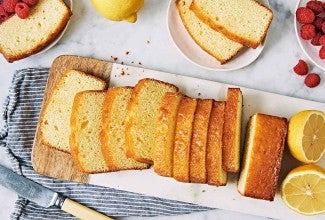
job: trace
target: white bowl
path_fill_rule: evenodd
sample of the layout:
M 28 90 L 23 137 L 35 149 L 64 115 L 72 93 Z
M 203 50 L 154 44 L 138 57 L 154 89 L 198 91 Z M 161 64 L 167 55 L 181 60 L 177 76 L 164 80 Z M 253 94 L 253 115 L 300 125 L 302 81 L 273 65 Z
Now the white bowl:
M 67 29 L 70 22 L 70 20 L 69 20 L 66 25 L 65 27 L 57 37 L 48 45 L 43 49 L 37 53 L 33 55 L 36 55 L 41 54 L 45 52 L 57 44 L 59 40 L 63 37 L 64 34 Z M 72 12 L 73 8 L 73 0 L 64 0 L 64 1 L 66 4 L 71 10 Z
M 230 71 L 239 69 L 244 67 L 252 63 L 259 56 L 263 49 L 265 44 L 265 41 L 255 49 L 249 48 L 245 48 L 235 57 L 231 60 L 225 64 L 221 65 L 215 58 L 206 52 L 199 46 L 196 43 L 191 37 L 184 26 L 181 19 L 177 8 L 175 2 L 175 0 L 171 0 L 169 5 L 167 18 L 167 22 L 169 33 L 175 45 L 179 50 L 188 60 L 197 65 L 203 68 L 216 71 Z M 261 3 L 267 6 L 269 6 L 268 0 L 260 0 Z
M 300 46 L 303 51 L 308 58 L 318 67 L 323 70 L 325 70 L 325 60 L 320 59 L 319 56 L 319 51 L 321 47 L 322 46 L 315 46 L 310 43 L 311 40 L 305 40 L 301 38 L 300 34 L 300 30 L 301 24 L 298 23 L 296 19 L 296 17 L 294 14 L 294 24 L 296 36 L 298 40 Z M 306 5 L 309 0 L 299 0 L 296 6 L 295 12 L 300 7 L 306 7 Z

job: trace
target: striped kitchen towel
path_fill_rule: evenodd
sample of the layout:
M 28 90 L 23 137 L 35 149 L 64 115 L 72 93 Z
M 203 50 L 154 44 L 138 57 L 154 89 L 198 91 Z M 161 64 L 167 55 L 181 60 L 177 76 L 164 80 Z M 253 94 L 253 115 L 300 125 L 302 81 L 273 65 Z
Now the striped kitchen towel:
M 146 196 L 139 194 L 107 188 L 64 181 L 46 177 L 38 174 L 33 170 L 31 162 L 31 154 L 33 141 L 43 97 L 49 69 L 45 68 L 34 69 L 31 68 L 17 71 L 14 75 L 11 87 L 4 106 L 3 117 L 5 125 L 0 131 L 0 146 L 4 147 L 8 155 L 12 162 L 14 171 L 27 177 L 82 204 L 113 217 L 124 216 L 146 216 L 169 215 L 176 215 L 194 212 L 210 210 L 210 208 L 203 207 L 192 204 Z M 72 216 L 56 208 L 43 208 L 20 197 L 16 203 L 14 212 L 11 219 L 75 219 Z

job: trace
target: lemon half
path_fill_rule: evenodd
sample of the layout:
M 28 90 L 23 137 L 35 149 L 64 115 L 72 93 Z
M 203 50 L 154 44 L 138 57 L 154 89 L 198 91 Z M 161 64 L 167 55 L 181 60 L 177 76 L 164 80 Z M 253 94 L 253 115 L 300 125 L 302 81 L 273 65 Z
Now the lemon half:
M 308 164 L 296 168 L 290 171 L 282 183 L 281 190 L 281 196 L 284 203 L 290 208 L 302 214 L 307 215 L 314 215 L 319 214 L 325 212 L 325 170 L 317 165 L 312 164 Z
M 325 116 L 324 112 L 313 110 L 306 110 L 296 114 L 290 119 L 288 129 L 288 146 L 292 155 L 297 159 L 302 162 L 307 163 L 315 163 L 319 161 L 325 152 Z

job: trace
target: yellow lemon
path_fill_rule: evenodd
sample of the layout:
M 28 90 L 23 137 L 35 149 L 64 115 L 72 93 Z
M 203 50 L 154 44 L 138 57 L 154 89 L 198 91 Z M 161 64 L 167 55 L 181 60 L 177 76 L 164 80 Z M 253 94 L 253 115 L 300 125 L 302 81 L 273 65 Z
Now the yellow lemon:
M 307 215 L 313 215 L 323 213 L 325 212 L 325 170 L 317 165 L 312 164 L 308 164 L 296 168 L 290 171 L 282 183 L 281 190 L 281 196 L 284 203 L 290 208 L 302 214 Z
M 91 0 L 92 3 L 95 9 L 104 17 L 110 20 L 116 21 L 120 21 L 125 20 L 132 23 L 136 22 L 137 18 L 137 12 L 142 8 L 144 1 L 145 0 Z
M 288 129 L 288 146 L 292 155 L 297 159 L 302 162 L 309 163 L 315 163 L 321 159 L 325 152 L 325 116 L 324 112 L 313 110 L 306 110 L 296 114 L 290 119 Z

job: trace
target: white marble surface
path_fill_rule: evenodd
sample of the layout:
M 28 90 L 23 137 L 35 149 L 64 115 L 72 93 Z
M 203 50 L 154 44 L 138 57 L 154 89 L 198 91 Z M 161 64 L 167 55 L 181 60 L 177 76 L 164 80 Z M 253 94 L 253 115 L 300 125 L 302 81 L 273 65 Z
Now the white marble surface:
M 12 76 L 15 70 L 28 67 L 49 67 L 54 58 L 62 54 L 72 54 L 92 57 L 107 60 L 112 60 L 111 56 L 119 58 L 116 62 L 169 72 L 222 82 L 307 99 L 325 102 L 325 74 L 319 69 L 310 64 L 311 71 L 319 73 L 322 79 L 321 84 L 316 88 L 310 89 L 303 85 L 303 78 L 294 74 L 291 70 L 299 58 L 306 58 L 299 46 L 294 33 L 293 18 L 293 12 L 297 1 L 271 0 L 271 6 L 274 12 L 274 18 L 269 33 L 266 47 L 259 58 L 251 65 L 243 69 L 231 72 L 217 72 L 205 70 L 191 63 L 180 54 L 171 41 L 167 32 L 166 21 L 166 14 L 169 1 L 153 0 L 146 0 L 143 8 L 139 14 L 137 23 L 133 24 L 122 22 L 111 22 L 99 16 L 92 7 L 89 0 L 77 0 L 74 5 L 74 14 L 67 32 L 58 44 L 53 48 L 45 53 L 10 64 L 0 57 L 0 103 L 3 103 L 8 91 Z M 169 219 L 244 219 L 259 219 L 258 217 L 225 211 L 216 210 L 203 213 L 199 213 L 183 216 L 177 216 Z M 0 186 L 0 219 L 8 219 L 13 207 L 16 195 Z M 0 149 L 0 163 L 8 163 L 5 154 Z M 4 122 L 0 121 L 0 127 Z M 159 219 L 167 219 L 165 216 Z

